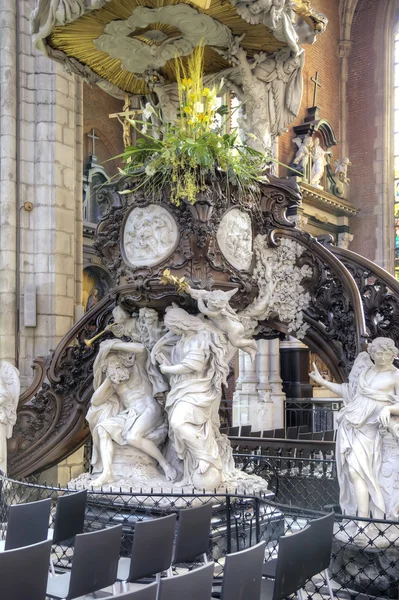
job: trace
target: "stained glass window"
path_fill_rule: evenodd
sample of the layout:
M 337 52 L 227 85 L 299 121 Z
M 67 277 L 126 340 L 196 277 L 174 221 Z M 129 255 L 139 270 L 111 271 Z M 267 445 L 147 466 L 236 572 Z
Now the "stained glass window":
M 394 137 L 393 141 L 394 151 L 394 175 L 395 179 L 394 190 L 394 205 L 395 227 L 395 275 L 398 280 L 399 278 L 399 32 L 395 34 L 394 61 L 394 114 L 393 121 Z

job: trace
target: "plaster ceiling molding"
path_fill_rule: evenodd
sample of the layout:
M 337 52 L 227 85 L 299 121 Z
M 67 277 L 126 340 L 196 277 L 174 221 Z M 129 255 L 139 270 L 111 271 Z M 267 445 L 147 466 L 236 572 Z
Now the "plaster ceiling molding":
M 229 28 L 210 17 L 185 4 L 165 6 L 158 8 L 137 7 L 127 20 L 113 21 L 106 26 L 103 34 L 93 42 L 96 48 L 106 53 L 112 58 L 120 59 L 122 68 L 132 73 L 142 74 L 149 69 L 158 69 L 177 56 L 188 56 L 201 41 L 206 45 L 227 48 L 232 42 L 232 34 Z M 154 30 L 144 34 L 150 43 L 131 36 L 136 32 L 147 27 L 159 23 L 178 29 L 179 33 L 173 37 L 169 37 L 161 31 Z

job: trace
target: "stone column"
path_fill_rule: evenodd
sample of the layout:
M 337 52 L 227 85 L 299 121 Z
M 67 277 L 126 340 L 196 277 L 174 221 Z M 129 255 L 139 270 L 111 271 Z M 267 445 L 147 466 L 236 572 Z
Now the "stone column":
M 268 341 L 270 354 L 269 363 L 269 381 L 271 388 L 271 397 L 273 404 L 273 428 L 275 429 L 284 427 L 284 407 L 285 395 L 282 389 L 282 380 L 280 374 L 280 340 L 278 338 Z
M 17 314 L 16 299 L 17 219 L 17 162 L 16 151 L 17 115 L 17 13 L 15 0 L 0 0 L 0 12 L 1 16 L 0 29 L 0 167 L 0 320 L 0 359 L 6 359 L 15 364 L 16 360 L 16 343 L 15 330 Z
M 1 20 L 0 92 L 1 96 L 0 111 L 1 124 L 0 169 L 1 188 L 0 209 L 0 357 L 16 362 L 19 345 L 19 365 L 23 387 L 29 385 L 32 375 L 31 365 L 33 357 L 47 355 L 71 327 L 80 312 L 82 272 L 82 104 L 82 83 L 77 77 L 66 74 L 61 67 L 33 49 L 30 33 L 29 16 L 37 0 L 0 0 Z M 25 327 L 23 319 L 24 298 L 23 291 L 27 283 L 36 287 L 36 327 Z
M 257 362 L 258 380 L 258 384 L 257 389 L 258 393 L 257 408 L 257 419 L 258 425 L 257 429 L 262 430 L 269 430 L 274 428 L 274 407 L 271 395 L 272 388 L 269 382 L 270 345 L 269 340 L 258 340 L 257 344 L 258 346 Z

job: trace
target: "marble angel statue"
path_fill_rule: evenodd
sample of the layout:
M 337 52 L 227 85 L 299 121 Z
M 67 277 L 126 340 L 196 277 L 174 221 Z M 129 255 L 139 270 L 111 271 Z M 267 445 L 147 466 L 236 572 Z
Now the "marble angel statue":
M 293 163 L 296 169 L 300 171 L 304 174 L 306 173 L 306 169 L 308 165 L 311 153 L 312 143 L 312 138 L 309 136 L 305 136 L 303 140 L 299 137 L 296 137 L 293 141 L 297 146 L 298 149 L 295 156 Z
M 331 155 L 331 151 L 326 151 L 321 147 L 319 138 L 315 138 L 312 153 L 313 163 L 311 175 L 311 183 L 312 185 L 321 189 L 320 181 L 323 177 L 325 168 L 327 164 L 326 156 Z
M 0 469 L 5 475 L 7 472 L 7 439 L 11 438 L 13 429 L 17 418 L 17 409 L 20 392 L 20 386 L 19 371 L 10 363 L 2 359 L 0 362 Z
M 152 361 L 160 364 L 160 369 L 169 379 L 170 388 L 165 405 L 169 423 L 169 437 L 178 456 L 183 465 L 183 478 L 179 485 L 193 485 L 200 489 L 213 489 L 219 487 L 227 474 L 235 471 L 231 448 L 226 437 L 219 432 L 220 421 L 218 415 L 222 391 L 221 386 L 225 384 L 229 372 L 228 355 L 228 342 L 226 336 L 210 324 L 176 306 L 167 308 L 164 320 L 168 333 L 156 343 L 152 351 Z
M 202 314 L 209 318 L 212 323 L 221 331 L 225 333 L 231 345 L 242 350 L 250 355 L 253 361 L 257 351 L 257 346 L 255 340 L 249 338 L 246 334 L 245 328 L 235 310 L 230 306 L 229 301 L 238 290 L 238 287 L 228 292 L 221 290 L 206 291 L 208 290 L 196 290 L 189 287 L 188 292 L 192 298 L 196 299 L 198 304 L 198 308 Z
M 348 169 L 352 164 L 349 159 L 348 157 L 344 157 L 343 159 L 334 161 L 335 170 L 334 172 L 335 174 L 342 183 L 348 184 L 351 181 L 348 177 Z
M 336 449 L 337 472 L 340 489 L 340 507 L 346 514 L 353 515 L 357 514 L 361 517 L 369 517 L 371 509 L 374 518 L 382 518 L 387 511 L 386 504 L 379 480 L 382 463 L 382 443 L 384 434 L 389 426 L 392 416 L 399 416 L 399 370 L 391 364 L 399 352 L 390 338 L 375 338 L 366 350 L 358 355 L 350 374 L 348 383 L 338 384 L 324 380 L 315 365 L 310 377 L 317 383 L 344 399 L 344 407 L 340 412 L 337 419 L 338 425 Z

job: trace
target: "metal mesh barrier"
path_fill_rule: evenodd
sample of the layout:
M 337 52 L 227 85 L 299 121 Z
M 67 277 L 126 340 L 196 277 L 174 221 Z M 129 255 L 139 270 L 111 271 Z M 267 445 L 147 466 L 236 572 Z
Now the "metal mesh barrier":
M 207 502 L 212 502 L 213 513 L 208 556 L 216 562 L 215 579 L 222 577 L 226 554 L 247 548 L 262 540 L 266 541 L 266 559 L 277 556 L 279 537 L 299 530 L 313 519 L 321 516 L 323 512 L 297 506 L 280 503 L 278 499 L 284 490 L 276 467 L 262 457 L 249 457 L 245 455 L 236 457 L 237 463 L 250 472 L 265 473 L 277 493 L 277 502 L 264 497 L 229 494 L 133 493 L 89 491 L 85 522 L 85 531 L 91 531 L 121 523 L 123 530 L 121 555 L 129 555 L 136 521 L 156 518 Z M 346 598 L 398 598 L 399 564 L 399 522 L 361 518 L 336 514 L 330 573 L 335 596 Z M 3 538 L 6 532 L 9 505 L 17 503 L 29 502 L 51 497 L 54 503 L 52 514 L 54 518 L 56 502 L 59 496 L 73 491 L 0 477 L 0 529 Z M 53 547 L 53 556 L 57 568 L 70 568 L 73 557 L 73 545 L 68 543 Z M 307 596 L 316 600 L 328 596 L 326 583 L 320 574 L 307 583 L 306 590 Z M 192 568 L 195 564 L 178 566 Z

